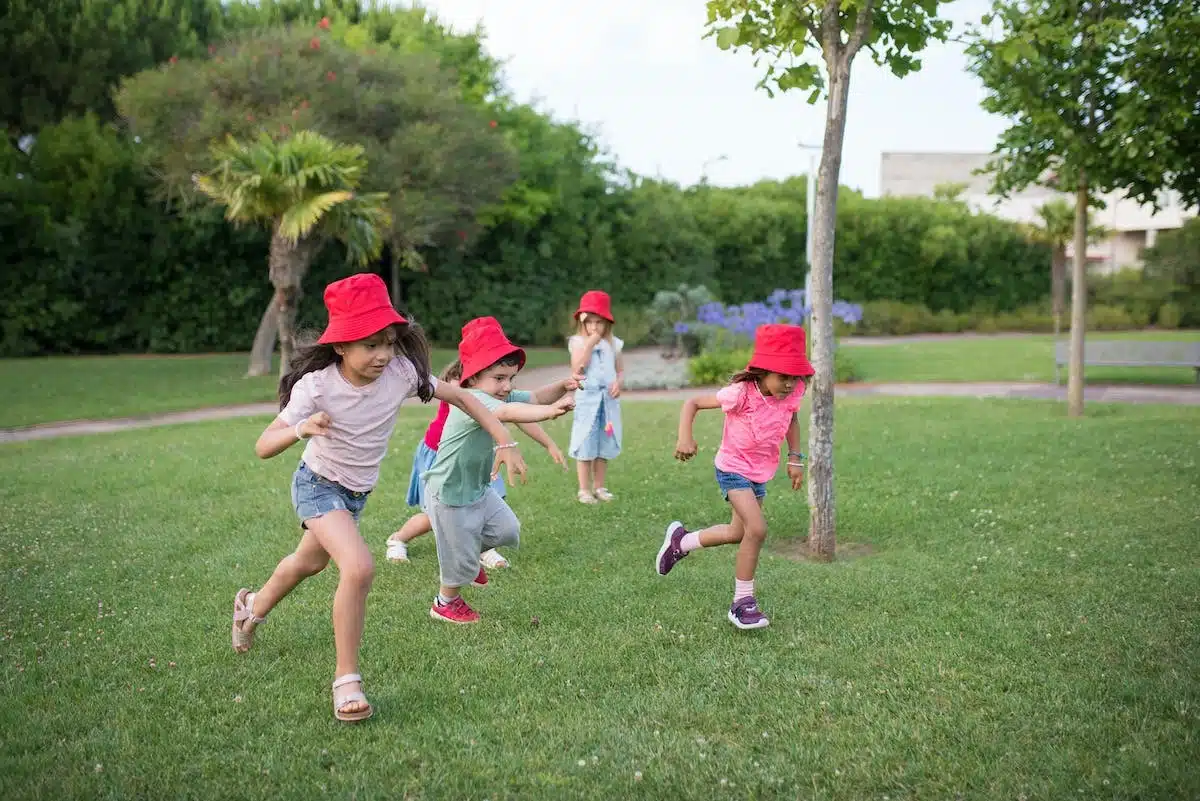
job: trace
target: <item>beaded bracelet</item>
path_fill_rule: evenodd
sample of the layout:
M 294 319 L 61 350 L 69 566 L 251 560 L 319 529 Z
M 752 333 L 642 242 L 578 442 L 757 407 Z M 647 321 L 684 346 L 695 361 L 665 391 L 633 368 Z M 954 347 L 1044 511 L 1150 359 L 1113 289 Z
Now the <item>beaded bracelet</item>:
M 519 444 L 515 442 L 510 443 L 502 444 L 494 446 L 493 450 L 496 451 L 507 448 L 517 448 Z
M 302 432 L 302 427 L 304 420 L 295 425 L 293 430 L 296 437 L 298 441 L 305 441 L 309 437 L 304 436 Z

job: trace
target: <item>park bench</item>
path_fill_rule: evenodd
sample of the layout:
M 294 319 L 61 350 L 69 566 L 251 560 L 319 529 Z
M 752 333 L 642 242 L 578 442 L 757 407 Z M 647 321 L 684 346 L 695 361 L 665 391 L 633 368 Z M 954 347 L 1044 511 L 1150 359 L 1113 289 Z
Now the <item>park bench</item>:
M 1160 342 L 1125 340 L 1089 340 L 1085 340 L 1084 355 L 1085 366 L 1156 367 L 1189 367 L 1196 370 L 1196 380 L 1200 384 L 1200 341 L 1164 341 Z M 1070 342 L 1058 341 L 1055 348 L 1055 382 L 1061 384 L 1059 367 L 1069 364 Z

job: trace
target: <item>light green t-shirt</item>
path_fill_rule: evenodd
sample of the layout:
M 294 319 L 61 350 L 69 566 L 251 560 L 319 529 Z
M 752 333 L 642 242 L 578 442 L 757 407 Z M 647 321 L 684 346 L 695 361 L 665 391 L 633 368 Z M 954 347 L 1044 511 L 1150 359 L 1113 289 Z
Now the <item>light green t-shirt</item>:
M 426 485 L 425 491 L 435 493 L 442 504 L 453 506 L 467 506 L 481 499 L 491 482 L 491 471 L 494 461 L 494 440 L 475 420 L 457 407 L 452 407 L 443 430 L 434 464 L 423 475 Z M 469 390 L 492 413 L 504 403 L 532 403 L 532 393 L 527 391 L 512 391 L 505 402 L 478 390 Z

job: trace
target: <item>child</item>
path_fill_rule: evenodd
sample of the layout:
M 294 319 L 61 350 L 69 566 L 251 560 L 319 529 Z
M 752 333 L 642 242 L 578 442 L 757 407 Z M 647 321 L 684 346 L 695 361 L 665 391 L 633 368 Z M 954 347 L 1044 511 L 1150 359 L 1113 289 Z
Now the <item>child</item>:
M 753 355 L 746 369 L 732 377 L 732 383 L 715 394 L 687 400 L 681 412 L 675 458 L 685 462 L 695 455 L 698 447 L 693 437 L 693 422 L 698 409 L 721 409 L 726 413 L 722 442 L 715 458 L 717 484 L 733 509 L 732 521 L 689 533 L 678 520 L 669 525 L 655 565 L 658 574 L 664 576 L 692 550 L 740 542 L 735 563 L 735 594 L 727 619 L 739 629 L 755 629 L 769 626 L 769 619 L 759 610 L 754 594 L 754 576 L 767 529 L 761 506 L 766 493 L 765 483 L 775 475 L 779 461 L 780 440 L 786 439 L 788 447 L 787 472 L 794 491 L 803 485 L 803 455 L 798 448 L 799 426 L 797 413 L 810 377 L 814 371 L 805 354 L 805 331 L 799 326 L 767 324 L 757 328 Z
M 357 663 L 367 597 L 374 571 L 371 555 L 357 528 L 357 521 L 376 482 L 401 403 L 415 394 L 425 403 L 433 396 L 456 406 L 478 423 L 497 444 L 495 468 L 506 462 L 510 475 L 524 475 L 526 466 L 504 426 L 474 395 L 430 377 L 428 345 L 420 328 L 395 312 L 383 281 L 374 274 L 358 274 L 330 284 L 323 294 L 330 322 L 317 343 L 299 349 L 279 387 L 281 412 L 257 440 L 255 454 L 264 459 L 278 455 L 298 441 L 309 440 L 292 480 L 291 497 L 303 531 L 297 550 L 283 559 L 267 582 L 256 593 L 244 588 L 235 594 L 231 645 L 240 654 L 251 649 L 256 628 L 276 605 L 303 580 L 322 571 L 331 557 L 338 566 L 339 580 L 333 603 L 336 664 L 332 701 L 336 719 L 353 722 L 370 717 L 373 711 L 363 692 Z
M 431 422 L 415 452 L 407 495 L 407 504 L 411 507 L 422 508 L 422 485 L 421 474 L 433 464 L 450 408 L 449 404 L 440 403 L 436 417 Z M 407 544 L 417 537 L 432 531 L 428 515 L 419 511 L 387 540 L 386 559 L 395 562 L 408 562 Z M 561 451 L 541 426 L 535 423 L 519 423 L 518 427 L 546 449 L 555 463 L 562 465 L 566 470 L 566 461 Z M 490 569 L 508 567 L 508 562 L 496 549 L 489 549 L 481 555 L 480 560 L 483 567 Z M 444 370 L 439 380 L 458 385 L 461 378 L 461 362 L 456 360 Z M 506 498 L 506 485 L 499 475 L 492 483 L 492 487 L 501 498 Z
M 506 503 L 490 485 L 495 473 L 490 471 L 492 445 L 478 423 L 455 409 L 448 416 L 433 466 L 423 473 L 423 510 L 430 519 L 436 540 L 441 586 L 429 612 L 433 619 L 462 624 L 476 623 L 480 616 L 461 598 L 460 589 L 467 584 L 487 585 L 487 572 L 480 564 L 481 551 L 519 542 L 520 523 Z M 503 422 L 530 423 L 559 417 L 571 408 L 574 400 L 566 393 L 577 385 L 571 378 L 533 392 L 513 391 L 512 381 L 525 362 L 525 352 L 510 342 L 495 319 L 487 317 L 473 320 L 464 327 L 459 349 L 463 385 Z
M 606 463 L 620 454 L 622 431 L 619 399 L 623 374 L 623 342 L 612 334 L 613 319 L 609 295 L 601 291 L 589 291 L 583 295 L 576 313 L 577 333 L 568 340 L 572 371 L 576 376 L 583 375 L 582 384 L 575 396 L 575 412 L 568 455 L 576 460 L 579 486 L 578 501 L 585 504 L 613 501 L 614 496 L 606 487 Z

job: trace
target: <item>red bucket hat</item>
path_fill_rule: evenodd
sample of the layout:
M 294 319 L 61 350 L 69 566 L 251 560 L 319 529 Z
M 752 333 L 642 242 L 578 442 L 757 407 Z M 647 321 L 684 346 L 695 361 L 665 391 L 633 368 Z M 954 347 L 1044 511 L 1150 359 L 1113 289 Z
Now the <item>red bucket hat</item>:
M 526 355 L 523 349 L 512 344 L 503 331 L 498 321 L 491 317 L 482 317 L 471 320 L 462 327 L 462 337 L 458 350 L 462 368 L 462 378 L 466 380 L 478 374 L 509 354 L 517 354 L 519 361 L 518 369 L 525 367 Z
M 615 322 L 612 314 L 610 297 L 605 291 L 593 290 L 585 293 L 582 297 L 575 315 L 576 320 L 581 314 L 588 313 L 595 314 L 607 320 L 611 323 Z
M 393 324 L 404 324 L 408 321 L 393 309 L 386 285 L 378 275 L 370 273 L 359 273 L 329 284 L 324 291 L 324 300 L 329 316 L 328 325 L 318 341 L 323 344 L 352 342 L 366 338 Z
M 803 327 L 780 324 L 765 324 L 757 327 L 753 354 L 747 366 L 790 376 L 811 376 L 816 372 L 806 356 L 806 336 Z

